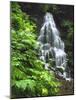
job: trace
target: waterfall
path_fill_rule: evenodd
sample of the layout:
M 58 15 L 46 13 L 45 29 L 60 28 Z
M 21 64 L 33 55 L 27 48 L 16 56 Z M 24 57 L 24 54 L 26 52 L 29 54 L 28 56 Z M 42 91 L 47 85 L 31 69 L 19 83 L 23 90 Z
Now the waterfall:
M 53 15 L 47 12 L 44 17 L 44 22 L 40 31 L 40 34 L 38 38 L 39 46 L 39 58 L 44 61 L 45 65 L 45 69 L 50 70 L 48 69 L 52 70 L 51 69 L 55 71 L 57 74 L 65 79 L 69 79 L 67 77 L 66 67 L 67 67 L 66 63 L 67 64 L 66 54 L 64 48 L 65 50 L 65 46 L 64 43 L 61 39 L 59 30 L 57 28 L 55 22 L 53 18 Z

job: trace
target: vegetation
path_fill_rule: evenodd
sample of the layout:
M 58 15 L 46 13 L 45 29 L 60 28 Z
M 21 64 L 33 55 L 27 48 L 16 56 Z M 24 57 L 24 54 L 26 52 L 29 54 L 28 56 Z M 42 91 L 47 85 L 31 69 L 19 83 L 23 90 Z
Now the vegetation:
M 28 97 L 45 96 L 49 96 L 58 95 L 59 89 L 60 84 L 55 77 L 54 72 L 45 70 L 44 68 L 44 64 L 40 59 L 39 61 L 38 52 L 37 35 L 37 26 L 36 24 L 27 13 L 23 13 L 19 5 L 20 4 L 14 3 L 16 2 L 11 2 L 11 97 L 13 98 L 24 97 Z

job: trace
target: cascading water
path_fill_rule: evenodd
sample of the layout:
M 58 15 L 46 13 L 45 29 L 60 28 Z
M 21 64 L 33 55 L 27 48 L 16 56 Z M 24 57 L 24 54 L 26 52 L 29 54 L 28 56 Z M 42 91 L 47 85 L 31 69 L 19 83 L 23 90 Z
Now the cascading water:
M 45 69 L 48 69 L 46 70 L 50 69 L 54 70 L 58 75 L 66 79 L 67 79 L 66 64 L 67 59 L 66 58 L 66 54 L 64 50 L 64 42 L 61 40 L 59 31 L 58 30 L 54 21 L 53 16 L 53 15 L 47 12 L 45 16 L 44 17 L 44 22 L 42 27 L 40 31 L 40 35 L 39 35 L 38 39 L 40 46 L 39 55 L 40 59 L 44 61 L 45 65 Z M 51 62 L 51 64 L 48 63 Z

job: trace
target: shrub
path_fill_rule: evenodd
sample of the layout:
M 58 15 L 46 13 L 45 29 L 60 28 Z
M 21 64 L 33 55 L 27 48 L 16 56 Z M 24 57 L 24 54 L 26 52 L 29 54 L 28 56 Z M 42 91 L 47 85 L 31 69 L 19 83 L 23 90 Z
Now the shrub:
M 44 69 L 44 62 L 43 62 L 40 60 L 39 60 L 37 48 L 36 31 L 37 28 L 35 23 L 31 20 L 30 21 L 30 16 L 29 16 L 25 13 L 22 12 L 20 7 L 17 3 L 13 3 L 12 1 L 11 6 L 11 96 L 12 98 L 21 97 L 31 97 L 42 96 L 46 96 L 57 95 L 59 90 L 60 83 L 56 80 L 53 72 L 50 72 Z

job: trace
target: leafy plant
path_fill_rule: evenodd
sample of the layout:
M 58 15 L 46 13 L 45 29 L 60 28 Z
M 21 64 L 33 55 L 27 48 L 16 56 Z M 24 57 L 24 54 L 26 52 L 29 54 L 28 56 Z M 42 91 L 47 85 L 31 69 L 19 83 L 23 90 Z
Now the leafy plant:
M 11 94 L 12 92 L 11 96 L 12 98 L 21 97 L 28 97 L 45 96 L 58 95 L 59 88 L 60 84 L 56 79 L 54 73 L 52 71 L 50 72 L 44 69 L 44 62 L 43 62 L 40 60 L 39 60 L 37 48 L 35 47 L 39 47 L 37 45 L 36 34 L 36 30 L 37 28 L 35 23 L 31 20 L 30 21 L 30 16 L 29 16 L 25 13 L 22 12 L 20 7 L 17 3 L 13 3 L 12 1 L 11 6 L 11 52 L 12 50 L 11 55 Z

